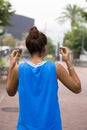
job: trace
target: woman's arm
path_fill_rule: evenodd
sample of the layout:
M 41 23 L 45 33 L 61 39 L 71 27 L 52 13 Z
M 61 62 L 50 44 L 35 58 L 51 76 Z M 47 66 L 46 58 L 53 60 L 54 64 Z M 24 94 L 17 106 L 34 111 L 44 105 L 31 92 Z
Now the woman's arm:
M 78 76 L 77 75 L 74 69 L 74 67 L 71 62 L 70 59 L 70 54 L 67 48 L 66 47 L 62 47 L 60 50 L 60 52 L 62 55 L 63 59 L 65 62 L 67 66 L 68 72 L 66 70 L 63 66 L 57 63 L 56 63 L 57 77 L 57 79 L 58 77 L 60 81 L 69 89 L 73 92 L 76 93 L 80 93 L 81 91 L 81 83 Z
M 17 91 L 18 81 L 18 68 L 17 61 L 18 55 L 18 51 L 14 50 L 11 55 L 10 58 L 10 63 L 9 67 L 7 80 L 6 87 L 7 92 L 9 96 L 14 96 L 15 95 Z

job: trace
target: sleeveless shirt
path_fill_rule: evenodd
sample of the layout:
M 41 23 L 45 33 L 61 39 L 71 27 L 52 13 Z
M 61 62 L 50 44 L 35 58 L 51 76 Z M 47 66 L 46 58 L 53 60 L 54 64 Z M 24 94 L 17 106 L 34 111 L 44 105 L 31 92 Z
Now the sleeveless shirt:
M 58 98 L 58 85 L 56 73 L 56 67 L 54 62 L 48 61 L 41 62 L 40 64 L 36 65 L 35 65 L 28 61 L 24 61 L 26 62 L 20 64 L 18 70 L 18 81 L 19 79 L 18 88 L 19 107 L 19 117 L 18 119 L 17 130 L 62 130 L 62 127 L 60 110 Z

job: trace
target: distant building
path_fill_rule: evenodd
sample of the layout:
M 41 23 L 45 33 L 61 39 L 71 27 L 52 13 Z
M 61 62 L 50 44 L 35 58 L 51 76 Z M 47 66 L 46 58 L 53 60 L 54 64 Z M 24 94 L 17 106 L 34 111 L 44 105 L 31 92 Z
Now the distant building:
M 28 32 L 28 31 L 34 24 L 34 20 L 35 19 L 24 16 L 15 14 L 11 17 L 10 22 L 12 25 L 13 26 L 7 26 L 6 29 L 7 33 L 11 33 L 14 37 L 20 39 L 21 41 L 22 35 L 22 34 Z

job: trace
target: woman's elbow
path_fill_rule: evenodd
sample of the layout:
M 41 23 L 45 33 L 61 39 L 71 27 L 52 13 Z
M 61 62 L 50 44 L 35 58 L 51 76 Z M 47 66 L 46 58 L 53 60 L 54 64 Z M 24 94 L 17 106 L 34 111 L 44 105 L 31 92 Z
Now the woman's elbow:
M 81 83 L 79 83 L 81 82 L 77 83 L 73 92 L 77 94 L 78 94 L 82 91 L 81 87 Z
M 10 96 L 15 96 L 16 94 L 17 93 L 10 90 L 6 87 L 7 94 Z

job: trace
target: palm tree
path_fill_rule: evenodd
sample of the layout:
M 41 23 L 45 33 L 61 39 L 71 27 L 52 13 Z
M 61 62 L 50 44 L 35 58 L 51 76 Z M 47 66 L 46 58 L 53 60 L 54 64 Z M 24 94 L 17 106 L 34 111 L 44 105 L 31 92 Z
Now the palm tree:
M 84 21 L 81 15 L 81 14 L 80 10 L 84 10 L 76 5 L 73 5 L 69 4 L 65 7 L 65 11 L 61 13 L 63 14 L 61 16 L 57 18 L 58 21 L 62 23 L 66 21 L 66 20 L 70 20 L 71 24 L 71 29 L 77 22 L 80 23 L 78 22 L 83 22 Z
M 79 39 L 83 39 L 80 41 L 82 41 L 82 45 L 84 45 L 84 36 L 83 36 L 84 34 L 82 29 L 81 35 L 82 33 L 81 37 L 80 34 L 78 38 L 78 34 L 80 33 L 79 30 L 83 26 L 85 22 L 85 18 L 81 16 L 83 15 L 82 14 L 81 12 L 85 11 L 85 9 L 77 6 L 78 5 L 74 5 L 68 4 L 65 8 L 64 13 L 63 11 L 61 16 L 57 18 L 58 21 L 62 23 L 65 22 L 67 21 L 65 20 L 70 20 L 71 26 L 71 32 L 68 32 L 65 34 L 63 44 L 70 43 L 66 45 L 68 46 L 66 47 L 68 47 L 73 50 L 74 54 L 75 55 L 79 55 L 80 51 L 78 53 L 77 50 L 79 50 L 79 47 L 81 51 L 81 44 L 80 46 L 81 42 L 79 42 Z M 77 49 L 76 47 L 78 42 L 78 44 L 79 44 Z M 76 35 L 76 31 L 77 29 L 78 33 Z M 83 46 L 82 47 L 83 49 Z
M 87 23 L 87 11 L 81 10 L 80 11 L 80 12 L 82 16 L 85 20 Z

